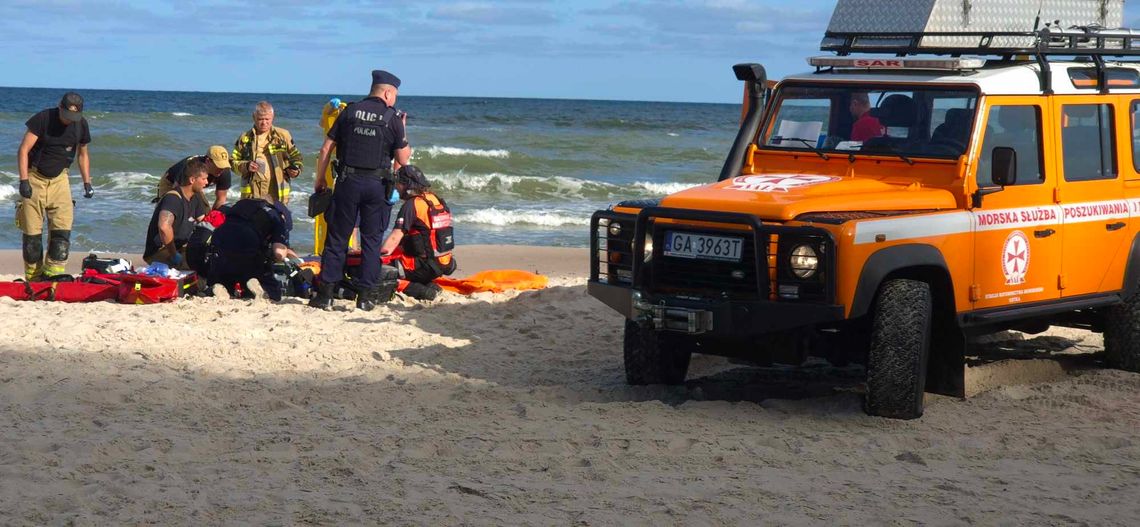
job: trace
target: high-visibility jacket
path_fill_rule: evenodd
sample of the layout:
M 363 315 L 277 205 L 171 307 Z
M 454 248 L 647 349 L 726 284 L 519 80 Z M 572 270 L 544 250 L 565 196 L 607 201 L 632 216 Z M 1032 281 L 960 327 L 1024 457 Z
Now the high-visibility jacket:
M 295 145 L 290 133 L 284 128 L 272 127 L 269 132 L 267 143 L 261 152 L 268 161 L 271 180 L 276 183 L 276 195 L 254 195 L 260 193 L 253 179 L 254 175 L 249 173 L 248 168 L 249 162 L 257 160 L 259 152 L 254 152 L 256 137 L 256 130 L 252 128 L 241 135 L 235 142 L 232 154 L 232 163 L 241 176 L 241 199 L 251 198 L 266 199 L 288 203 L 291 189 L 289 178 L 284 172 L 285 168 L 303 169 L 303 157 L 300 151 Z
M 410 270 L 415 269 L 415 258 L 432 259 L 445 268 L 451 262 L 454 245 L 454 236 L 451 213 L 445 201 L 429 191 L 421 195 L 413 197 L 404 207 L 413 207 L 415 221 L 397 221 L 397 227 L 404 229 L 405 235 L 401 243 L 403 254 L 400 258 L 404 268 Z

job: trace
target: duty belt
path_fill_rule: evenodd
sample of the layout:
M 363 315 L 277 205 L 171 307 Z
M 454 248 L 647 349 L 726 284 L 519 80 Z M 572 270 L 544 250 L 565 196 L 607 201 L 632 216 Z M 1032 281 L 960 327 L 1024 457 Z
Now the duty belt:
M 348 166 L 341 165 L 340 175 L 345 176 L 353 176 L 374 177 L 380 179 L 387 180 L 392 178 L 390 169 L 360 169 Z

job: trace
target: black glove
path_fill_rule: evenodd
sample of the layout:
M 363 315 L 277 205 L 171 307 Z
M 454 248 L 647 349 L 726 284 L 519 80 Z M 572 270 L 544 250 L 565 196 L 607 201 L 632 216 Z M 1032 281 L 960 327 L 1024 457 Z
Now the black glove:
M 90 182 L 84 182 L 84 197 L 89 199 L 93 197 L 94 194 L 94 190 Z
M 19 180 L 19 194 L 24 198 L 29 200 L 32 196 L 32 189 L 30 184 L 30 180 Z

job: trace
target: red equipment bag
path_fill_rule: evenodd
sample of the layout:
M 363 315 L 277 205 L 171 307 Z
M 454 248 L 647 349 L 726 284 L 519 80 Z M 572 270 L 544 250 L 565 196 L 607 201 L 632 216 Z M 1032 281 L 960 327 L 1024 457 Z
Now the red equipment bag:
M 196 276 L 191 274 L 181 280 L 143 275 L 122 274 L 113 276 L 120 281 L 117 287 L 117 295 L 119 303 L 128 304 L 150 304 L 173 301 L 181 295 L 184 284 L 196 284 Z
M 93 302 L 117 299 L 118 289 L 116 285 L 79 282 L 0 282 L 0 296 L 6 296 L 18 300 L 75 302 Z
M 357 250 L 347 252 L 346 257 L 345 268 L 358 267 L 362 264 L 362 257 L 361 252 Z M 393 261 L 397 260 L 403 253 L 399 246 L 392 254 L 386 255 L 381 255 L 381 261 L 382 265 L 394 265 Z

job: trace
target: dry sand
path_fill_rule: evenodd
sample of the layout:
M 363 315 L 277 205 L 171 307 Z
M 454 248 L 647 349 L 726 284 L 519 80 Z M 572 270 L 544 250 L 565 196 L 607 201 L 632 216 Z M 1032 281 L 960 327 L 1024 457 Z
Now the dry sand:
M 584 293 L 585 250 L 465 246 L 459 255 L 465 274 L 486 267 L 524 268 L 554 274 L 548 290 L 465 297 L 449 294 L 428 305 L 402 299 L 365 314 L 341 302 L 335 312 L 316 312 L 292 298 L 280 304 L 211 298 L 154 306 L 0 302 L 0 524 L 331 524 L 514 525 L 745 524 L 1051 524 L 1135 525 L 1140 509 L 1140 375 L 1096 368 L 1097 357 L 1088 354 L 1060 362 L 1026 360 L 1100 350 L 1100 336 L 1062 329 L 1036 338 L 1007 333 L 982 344 L 1024 359 L 974 368 L 982 393 L 967 400 L 930 396 L 925 417 L 911 422 L 868 417 L 861 412 L 857 372 L 819 367 L 796 371 L 736 367 L 718 358 L 697 356 L 685 387 L 627 387 L 621 365 L 621 318 Z M 18 253 L 0 254 L 0 272 L 18 273 Z

